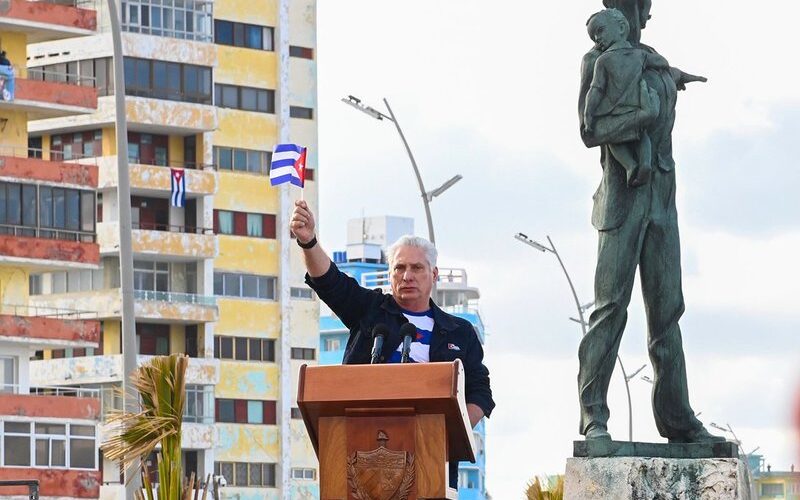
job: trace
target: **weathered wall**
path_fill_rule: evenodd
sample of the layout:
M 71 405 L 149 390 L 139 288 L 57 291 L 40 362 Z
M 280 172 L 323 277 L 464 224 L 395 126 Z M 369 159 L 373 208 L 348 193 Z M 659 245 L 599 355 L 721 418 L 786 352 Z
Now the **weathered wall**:
M 101 481 L 101 471 L 94 471 L 59 469 L 24 468 L 15 467 L 11 468 L 0 468 L 0 480 L 9 480 L 20 479 L 21 475 L 28 479 L 35 479 L 39 481 L 40 489 L 39 493 L 42 497 L 53 498 L 98 498 Z M 21 498 L 27 498 L 28 491 L 26 487 L 17 487 L 13 488 L 4 488 L 1 493 L 5 497 L 12 495 L 21 495 Z
M 0 235 L 0 255 L 25 259 L 38 260 L 70 262 L 96 265 L 99 264 L 99 246 L 95 243 L 69 241 L 5 235 Z
M 0 146 L 0 175 L 0 176 L 14 179 L 30 181 L 35 180 L 51 182 L 82 188 L 96 188 L 98 181 L 98 167 L 94 165 L 84 165 L 65 162 L 54 162 L 40 159 L 9 156 L 5 156 L 6 153 L 11 153 Z M 22 149 L 13 153 L 14 155 L 22 153 Z
M 36 317 L 16 316 L 4 314 L 0 316 L 0 334 L 4 337 L 11 337 L 57 341 L 88 342 L 95 343 L 99 342 L 100 322 L 96 320 L 68 320 L 46 317 Z
M 0 415 L 10 415 L 24 417 L 47 417 L 89 420 L 100 420 L 100 404 L 99 399 L 78 397 L 7 394 L 0 394 Z
M 0 4 L 0 16 L 6 16 L 13 19 L 56 25 L 86 30 L 95 30 L 97 25 L 97 11 L 46 2 L 30 2 L 26 0 L 11 0 Z

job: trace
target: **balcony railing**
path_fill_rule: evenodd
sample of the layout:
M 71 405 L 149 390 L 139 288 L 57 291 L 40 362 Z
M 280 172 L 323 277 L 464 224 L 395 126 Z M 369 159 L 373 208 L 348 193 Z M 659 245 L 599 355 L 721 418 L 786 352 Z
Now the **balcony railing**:
M 60 229 L 43 228 L 4 224 L 0 224 L 0 235 L 7 235 L 71 241 L 88 242 L 90 243 L 95 242 L 96 237 L 94 232 L 79 231 Z
M 93 243 L 97 240 L 94 232 L 69 230 L 63 229 L 45 228 L 16 225 L 0 224 L 0 235 L 6 235 L 38 238 Z
M 159 163 L 143 161 L 141 158 L 131 157 L 129 155 L 129 163 L 134 164 L 160 167 L 181 168 L 193 170 L 204 170 L 208 169 L 217 170 L 217 165 L 213 164 L 200 163 L 196 162 L 176 161 L 159 162 Z
M 40 67 L 31 67 L 27 69 L 28 79 L 33 80 L 45 81 L 59 83 L 96 87 L 96 77 L 82 75 L 74 73 L 70 73 L 47 70 Z M 19 74 L 19 68 L 17 68 L 17 74 Z
M 132 229 L 158 231 L 182 233 L 197 234 L 214 235 L 213 228 L 200 227 L 181 225 L 177 225 L 154 223 L 147 223 L 140 222 L 136 223 L 132 223 Z
M 134 298 L 139 300 L 156 301 L 191 304 L 206 306 L 217 306 L 217 296 L 208 296 L 185 293 L 144 290 L 134 290 Z
M 94 319 L 99 318 L 98 311 L 92 311 L 52 307 L 48 306 L 36 305 L 0 304 L 0 315 L 8 315 L 28 317 L 44 317 L 71 320 Z
M 63 158 L 64 152 L 52 149 L 46 150 L 41 148 L 23 147 L 10 145 L 0 144 L 0 156 L 20 158 L 26 158 L 65 163 L 72 162 L 79 163 L 83 165 L 97 165 L 97 155 L 88 156 L 73 152 L 69 158 Z M 48 159 L 44 159 L 44 153 L 48 153 Z
M 0 393 L 11 394 L 26 394 L 38 396 L 48 396 L 92 398 L 96 399 L 100 398 L 100 389 L 94 389 L 75 387 L 45 386 L 31 386 L 25 391 L 20 384 L 16 384 L 0 383 Z

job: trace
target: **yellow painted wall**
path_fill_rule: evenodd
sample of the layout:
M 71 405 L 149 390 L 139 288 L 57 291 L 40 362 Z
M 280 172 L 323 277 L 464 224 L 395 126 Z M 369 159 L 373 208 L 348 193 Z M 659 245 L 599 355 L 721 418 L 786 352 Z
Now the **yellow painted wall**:
M 215 461 L 250 462 L 280 462 L 280 450 L 279 430 L 278 426 L 264 425 L 228 424 L 221 424 L 216 425 L 218 432 L 218 441 L 215 456 Z
M 181 136 L 169 135 L 168 152 L 168 158 L 169 166 L 179 167 L 182 166 L 185 159 L 184 154 L 184 148 L 183 137 Z
M 251 300 L 218 298 L 219 319 L 215 327 L 215 335 L 241 336 L 271 338 L 278 338 L 280 333 L 280 306 L 278 302 Z
M 215 397 L 224 398 L 259 400 L 277 400 L 279 392 L 278 372 L 279 368 L 276 363 L 271 363 L 244 361 L 233 361 L 221 360 L 220 365 L 220 381 L 215 387 Z
M 215 83 L 221 83 L 260 88 L 276 89 L 278 80 L 277 73 L 278 61 L 275 52 L 220 45 L 218 45 L 218 65 L 215 71 Z
M 248 237 L 218 235 L 219 255 L 215 261 L 215 269 L 236 272 L 273 276 L 277 276 L 279 272 L 279 245 L 276 239 L 268 239 Z
M 7 57 L 15 68 L 17 76 L 23 78 L 27 77 L 27 37 L 25 33 L 21 32 L 15 32 L 5 31 L 0 34 L 0 50 L 6 51 Z
M 254 2 L 251 0 L 227 0 L 223 2 L 215 2 L 214 9 L 214 15 L 215 19 L 221 19 L 275 27 L 277 24 L 277 0 L 262 0 L 258 2 Z
M 2 266 L 0 269 L 0 304 L 5 306 L 12 305 L 24 305 L 28 304 L 29 280 L 29 274 L 26 269 L 18 267 Z M 24 315 L 24 310 L 19 312 Z
M 27 113 L 16 110 L 4 109 L 0 111 L 0 118 L 8 120 L 0 132 L 0 144 L 13 150 L 15 154 L 24 156 L 28 144 L 27 129 Z
M 184 353 L 186 348 L 185 343 L 185 329 L 184 325 L 172 324 L 170 327 L 170 353 Z
M 219 189 L 214 198 L 214 208 L 220 210 L 229 210 L 245 212 L 278 214 L 279 210 L 279 189 L 270 185 L 268 177 L 251 174 L 242 174 L 225 171 L 220 171 L 219 180 Z
M 103 129 L 102 130 L 102 152 L 104 156 L 116 155 L 116 133 L 114 127 L 108 127 Z
M 42 140 L 42 158 L 45 160 L 50 160 L 50 155 L 51 137 L 52 136 L 48 135 L 41 136 Z
M 277 119 L 274 114 L 225 109 L 219 109 L 217 115 L 219 127 L 213 134 L 214 145 L 257 150 L 264 150 L 271 151 L 277 138 Z
M 121 354 L 122 351 L 120 341 L 121 343 L 121 324 L 119 321 L 107 320 L 103 322 L 103 354 L 106 355 Z

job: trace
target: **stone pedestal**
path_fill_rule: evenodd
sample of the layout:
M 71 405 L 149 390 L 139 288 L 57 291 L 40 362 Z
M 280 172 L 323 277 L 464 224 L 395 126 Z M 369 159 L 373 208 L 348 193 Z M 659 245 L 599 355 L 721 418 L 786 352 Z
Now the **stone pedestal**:
M 575 457 L 568 459 L 565 478 L 565 500 L 750 500 L 750 479 L 746 463 L 738 458 L 700 458 L 711 455 L 737 455 L 735 446 L 702 449 L 702 445 L 679 445 L 671 450 L 672 445 L 663 444 L 614 442 L 605 444 L 603 450 L 588 449 L 585 442 L 575 442 Z M 652 456 L 618 456 L 621 451 L 638 451 Z M 605 451 L 605 456 L 597 456 L 586 451 Z M 660 457 L 651 455 L 667 455 L 672 454 L 687 458 Z

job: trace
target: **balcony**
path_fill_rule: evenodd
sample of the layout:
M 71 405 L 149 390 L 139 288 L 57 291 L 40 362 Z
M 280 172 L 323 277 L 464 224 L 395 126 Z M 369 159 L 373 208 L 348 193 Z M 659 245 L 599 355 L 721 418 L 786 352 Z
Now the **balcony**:
M 184 293 L 154 291 L 134 290 L 136 318 L 151 319 L 175 323 L 205 323 L 217 321 L 219 316 L 216 297 Z
M 37 349 L 58 347 L 96 347 L 100 337 L 100 322 L 95 319 L 83 319 L 97 314 L 88 312 L 47 308 L 39 308 L 34 306 L 0 305 L 0 339 L 27 343 L 33 348 Z
M 91 268 L 96 268 L 99 264 L 99 247 L 95 242 L 95 234 L 91 232 L 56 229 L 47 229 L 34 227 L 0 224 L 0 255 L 4 256 L 5 262 L 34 267 L 40 270 L 49 270 Z
M 125 99 L 129 130 L 146 133 L 173 135 L 187 135 L 214 131 L 217 127 L 216 107 L 210 105 L 141 97 L 135 97 L 128 95 Z M 115 97 L 111 95 L 97 98 L 97 109 L 93 113 L 75 116 L 40 119 L 29 122 L 28 127 L 29 134 L 52 134 L 72 132 L 94 128 L 112 127 L 115 123 Z
M 134 308 L 137 319 L 156 320 L 161 323 L 193 324 L 217 321 L 219 316 L 215 296 L 206 296 L 183 293 L 134 290 Z M 85 292 L 30 296 L 29 303 L 39 307 L 70 308 L 95 311 L 99 319 L 116 319 L 121 317 L 121 289 L 115 288 Z
M 95 10 L 78 7 L 91 5 L 91 2 L 74 0 L 70 1 L 42 0 L 33 1 L 25 0 L 6 0 L 0 3 L 0 31 L 26 32 L 28 43 L 33 43 L 94 34 L 97 27 L 97 15 Z
M 17 77 L 15 81 L 15 95 L 13 101 L 0 101 L 0 109 L 7 109 L 27 112 L 29 120 L 55 119 L 77 115 L 89 115 L 96 111 L 98 104 L 97 90 L 92 87 L 63 82 L 43 81 Z
M 166 166 L 149 165 L 130 163 L 129 168 L 130 187 L 132 195 L 147 196 L 163 196 L 171 191 L 171 176 L 170 167 L 179 168 L 184 168 L 187 193 L 187 197 L 214 195 L 218 189 L 218 181 L 214 165 L 192 165 L 183 163 Z M 117 188 L 118 182 L 117 155 L 98 158 L 99 174 L 99 181 L 98 185 L 100 189 Z
M 0 144 L 0 177 L 14 178 L 24 180 L 33 180 L 70 185 L 71 187 L 88 188 L 95 189 L 98 185 L 98 167 L 93 160 L 85 160 L 87 164 L 81 164 L 68 161 L 62 161 L 42 160 L 43 150 L 34 148 L 26 148 Z
M 99 420 L 101 415 L 99 389 L 88 389 L 42 386 L 31 387 L 27 389 L 18 385 L 10 384 L 0 385 L 0 415 L 17 416 L 36 418 L 59 418 L 68 419 Z
M 158 255 L 161 261 L 194 261 L 214 258 L 217 254 L 216 239 L 211 228 L 201 228 L 173 225 L 145 224 L 141 223 L 134 225 L 132 232 L 132 241 L 134 256 L 151 255 Z M 120 232 L 118 222 L 106 222 L 97 224 L 98 241 L 101 248 L 101 253 L 108 255 L 118 253 Z
M 110 355 L 90 356 L 41 360 L 34 360 L 30 361 L 31 383 L 44 386 L 104 384 L 120 382 L 122 375 L 122 354 L 117 354 Z M 216 385 L 220 378 L 220 361 L 212 358 L 190 358 L 186 374 L 186 383 L 198 385 Z M 137 361 L 140 366 L 150 360 L 152 356 L 138 355 Z

